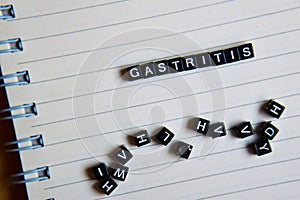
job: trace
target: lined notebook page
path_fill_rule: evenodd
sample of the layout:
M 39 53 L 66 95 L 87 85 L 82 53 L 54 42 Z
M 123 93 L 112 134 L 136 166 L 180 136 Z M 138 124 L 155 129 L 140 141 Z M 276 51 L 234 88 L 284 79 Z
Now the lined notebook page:
M 21 152 L 23 171 L 49 166 L 51 176 L 49 180 L 27 184 L 30 199 L 102 199 L 111 197 L 117 199 L 210 199 L 251 199 L 259 197 L 269 199 L 296 199 L 299 195 L 299 151 L 300 138 L 298 132 L 300 90 L 299 86 L 300 72 L 298 67 L 300 0 L 273 1 L 269 0 L 201 0 L 172 1 L 104 0 L 47 1 L 39 2 L 31 0 L 25 1 L 6 1 L 14 5 L 17 18 L 1 24 L 4 39 L 19 37 L 23 40 L 24 52 L 1 56 L 1 65 L 4 75 L 28 69 L 32 82 L 27 86 L 7 88 L 11 107 L 33 102 L 37 104 L 38 116 L 14 120 L 17 138 L 22 139 L 38 134 L 43 134 L 45 148 Z M 156 77 L 130 82 L 123 79 L 120 70 L 138 63 L 234 46 L 245 42 L 253 42 L 256 58 L 231 64 Z M 255 136 L 242 140 L 235 137 L 231 128 L 240 122 L 250 120 L 255 126 L 264 121 L 273 120 L 260 110 L 268 99 L 276 99 L 287 107 L 281 119 L 273 121 L 281 131 L 271 143 L 274 152 L 265 156 L 259 157 L 250 153 L 247 146 L 255 141 Z M 110 196 L 106 196 L 97 190 L 98 182 L 91 177 L 90 169 L 100 162 L 113 163 L 112 154 L 120 144 L 125 144 L 135 156 L 128 164 L 130 170 L 126 182 L 118 182 L 119 186 Z M 178 158 L 173 152 L 171 146 L 164 147 L 154 141 L 149 145 L 138 148 L 128 142 L 128 136 L 145 128 L 153 136 L 163 125 L 175 132 L 175 139 L 192 144 L 194 148 L 188 160 Z M 209 119 L 213 122 L 223 121 L 227 128 L 227 137 L 213 139 L 198 134 L 190 127 L 193 119 L 200 116 Z

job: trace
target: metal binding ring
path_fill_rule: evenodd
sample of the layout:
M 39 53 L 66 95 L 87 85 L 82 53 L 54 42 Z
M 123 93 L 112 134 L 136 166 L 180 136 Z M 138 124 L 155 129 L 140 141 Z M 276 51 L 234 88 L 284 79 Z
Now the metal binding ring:
M 3 75 L 5 76 L 0 76 L 0 80 L 2 80 L 12 78 L 16 78 L 19 80 L 15 82 L 11 82 L 0 84 L 0 87 L 13 86 L 18 85 L 22 85 L 29 84 L 30 82 L 30 78 L 29 74 L 27 70 L 24 71 L 15 73 L 16 74 Z
M 0 109 L 0 113 L 9 112 L 11 112 L 15 110 L 23 109 L 26 112 L 22 114 L 11 115 L 6 117 L 1 117 L 0 120 L 14 119 L 19 118 L 28 117 L 37 115 L 36 103 L 31 103 L 29 104 L 25 104 L 18 106 L 13 107 L 1 110 Z
M 1 53 L 12 53 L 16 52 L 23 51 L 23 48 L 22 43 L 20 38 L 16 38 L 14 39 L 10 39 L 2 41 L 0 41 L 0 45 L 5 45 L 9 47 L 5 49 L 1 49 L 0 52 Z
M 6 143 L 4 144 L 7 145 L 11 145 L 18 144 L 26 142 L 31 142 L 32 144 L 30 146 L 20 147 L 14 149 L 10 149 L 6 151 L 8 152 L 12 152 L 28 150 L 39 148 L 40 148 L 44 147 L 44 143 L 43 138 L 41 134 L 33 136 L 32 136 L 28 138 L 18 140 Z
M 45 180 L 50 179 L 50 176 L 49 167 L 47 166 L 39 168 L 33 170 L 29 170 L 24 172 L 12 175 L 12 177 L 24 177 L 24 180 L 17 181 L 13 181 L 13 184 L 20 184 L 32 182 L 38 181 L 42 181 Z M 33 173 L 37 173 L 37 177 L 33 178 L 26 179 L 25 176 L 29 174 L 35 174 Z

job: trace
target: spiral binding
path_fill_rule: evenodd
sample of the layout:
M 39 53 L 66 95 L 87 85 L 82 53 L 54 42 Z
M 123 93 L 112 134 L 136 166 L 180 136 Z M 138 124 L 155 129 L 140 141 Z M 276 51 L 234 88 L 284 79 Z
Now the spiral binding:
M 48 166 L 44 166 L 36 169 L 26 171 L 12 175 L 13 179 L 15 179 L 14 184 L 20 184 L 50 179 L 50 174 Z M 38 134 L 30 137 L 6 143 L 5 145 L 17 145 L 17 147 L 6 150 L 9 152 L 18 152 L 22 151 L 31 150 L 44 147 L 44 143 L 42 135 Z M 0 110 L 0 113 L 10 112 L 10 115 L 6 117 L 0 117 L 0 120 L 14 119 L 33 116 L 37 115 L 37 111 L 36 104 L 33 102 Z M 18 72 L 11 74 L 0 76 L 0 87 L 15 86 L 29 84 L 30 80 L 29 72 L 26 70 Z M 23 51 L 23 47 L 22 42 L 20 38 L 14 38 L 0 41 L 0 54 L 9 53 L 13 53 Z M 0 19 L 5 20 L 15 18 L 15 14 L 14 9 L 12 5 L 7 5 L 3 6 L 0 6 Z M 13 80 L 6 80 L 8 79 L 15 79 Z
M 15 39 L 11 39 L 0 41 L 0 45 L 2 45 L 6 47 L 7 48 L 0 48 L 0 54 L 5 53 L 13 53 L 23 51 L 23 46 L 20 38 L 13 38 Z
M 19 144 L 27 142 L 31 142 L 31 145 L 22 147 L 14 148 L 16 149 L 10 149 L 6 151 L 8 152 L 12 152 L 28 150 L 40 148 L 44 147 L 44 143 L 43 138 L 41 134 L 33 136 L 32 136 L 28 138 L 18 140 L 6 143 L 4 144 L 8 146 L 9 145 Z
M 47 166 L 39 168 L 33 170 L 29 170 L 24 172 L 12 175 L 12 177 L 23 177 L 24 179 L 25 180 L 15 181 L 12 183 L 16 184 L 20 184 L 32 182 L 39 181 L 47 180 L 51 178 L 50 177 L 49 167 Z M 37 174 L 37 177 L 31 178 L 26 179 L 25 175 L 29 175 L 30 174 Z
M 29 104 L 25 104 L 18 106 L 8 108 L 1 110 L 0 109 L 0 113 L 16 111 L 14 110 L 20 110 L 20 109 L 24 110 L 24 113 L 18 114 L 14 114 L 16 115 L 11 114 L 10 116 L 5 117 L 1 117 L 0 120 L 14 119 L 26 117 L 29 117 L 37 115 L 36 103 L 30 103 Z
M 12 5 L 7 5 L 3 6 L 0 6 L 0 19 L 5 20 L 13 18 L 15 18 L 15 13 Z
M 0 87 L 12 86 L 19 85 L 23 85 L 28 84 L 30 83 L 30 79 L 29 72 L 27 70 L 20 72 L 16 72 L 15 74 L 11 74 L 2 76 L 0 76 L 0 80 L 8 79 L 13 78 L 17 78 L 17 81 L 15 82 L 11 82 L 0 84 Z

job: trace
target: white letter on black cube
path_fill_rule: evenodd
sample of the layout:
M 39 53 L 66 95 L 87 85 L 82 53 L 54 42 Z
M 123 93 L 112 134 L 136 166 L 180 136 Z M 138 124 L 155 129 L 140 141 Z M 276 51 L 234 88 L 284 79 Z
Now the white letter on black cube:
M 235 47 L 233 48 L 225 49 L 224 51 L 226 62 L 226 63 L 230 63 L 235 62 L 240 60 L 238 49 L 239 48 Z
M 270 122 L 266 122 L 262 129 L 261 128 L 261 132 L 267 139 L 271 140 L 276 136 L 279 131 L 279 129 Z
M 110 178 L 108 178 L 104 179 L 100 184 L 99 187 L 106 195 L 110 195 L 112 191 L 113 192 L 116 189 L 118 185 L 115 181 Z
M 142 76 L 142 75 L 141 71 L 140 66 L 135 66 L 127 68 L 127 72 L 126 75 L 130 81 L 132 81 L 144 78 Z
M 179 57 L 180 58 L 175 58 L 168 60 L 169 71 L 170 73 L 174 73 L 184 71 L 183 66 L 183 59 Z
M 209 53 L 200 53 L 202 54 L 197 54 L 196 56 L 197 64 L 197 68 L 201 68 L 205 67 L 212 66 L 210 54 L 209 56 Z
M 235 127 L 240 138 L 245 138 L 250 136 L 254 134 L 254 131 L 252 126 L 250 122 L 248 121 L 246 122 L 244 122 L 240 124 Z
M 156 75 L 155 68 L 153 64 L 154 63 L 148 63 L 146 64 L 140 65 L 141 73 L 142 71 L 143 78 L 147 78 L 152 77 Z
M 177 155 L 181 156 L 183 158 L 188 159 L 192 151 L 193 147 L 193 146 L 184 142 L 181 142 L 181 140 L 178 144 L 176 154 Z
M 137 148 L 138 147 L 143 146 L 150 143 L 151 141 L 150 137 L 149 136 L 147 131 L 146 130 L 142 130 L 144 131 L 141 131 L 135 134 L 134 136 Z
M 172 140 L 175 135 L 168 129 L 165 127 L 163 127 L 156 136 L 156 139 L 162 144 L 166 146 L 168 145 L 171 140 Z
M 185 71 L 192 70 L 196 69 L 197 65 L 197 60 L 195 55 L 190 55 L 192 56 L 187 56 L 183 58 L 183 68 Z
M 103 163 L 102 163 L 97 166 L 92 168 L 92 170 L 96 178 L 96 179 L 100 179 L 105 178 L 109 176 L 109 172 L 107 166 Z
M 207 131 L 208 132 L 210 121 L 206 119 L 202 118 L 198 118 L 196 125 L 196 131 L 205 135 L 206 135 Z
M 221 136 L 226 136 L 226 131 L 225 124 L 221 122 L 217 123 L 216 123 L 209 126 L 209 129 L 207 135 L 213 137 L 211 138 L 223 137 Z
M 129 168 L 125 166 L 119 165 L 121 164 L 115 164 L 111 167 L 110 168 L 111 172 L 111 176 L 116 179 L 121 181 L 125 181 L 126 178 L 129 170 Z
M 123 165 L 127 163 L 130 159 L 132 159 L 133 156 L 131 152 L 123 145 L 119 147 L 119 148 L 114 155 L 115 159 L 120 163 Z
M 167 60 L 160 60 L 162 61 L 158 61 L 154 63 L 154 65 L 157 77 L 158 76 L 163 75 L 169 73 L 169 69 Z
M 268 140 L 265 140 L 258 142 L 254 144 L 256 152 L 258 156 L 264 155 L 272 152 L 272 149 L 270 144 Z
M 220 51 L 211 52 L 209 53 L 213 63 L 211 64 L 214 66 L 222 65 L 226 63 L 225 57 L 224 55 L 224 51 L 222 50 L 218 50 Z
M 280 117 L 285 109 L 285 107 L 277 102 L 272 100 L 268 103 L 268 104 L 266 108 L 265 109 L 266 113 L 267 113 L 271 116 L 276 118 L 280 118 Z
M 240 60 L 243 60 L 252 58 L 256 55 L 254 55 L 254 51 L 253 48 L 252 43 L 249 43 L 242 45 L 238 47 L 237 47 L 239 52 L 240 58 Z

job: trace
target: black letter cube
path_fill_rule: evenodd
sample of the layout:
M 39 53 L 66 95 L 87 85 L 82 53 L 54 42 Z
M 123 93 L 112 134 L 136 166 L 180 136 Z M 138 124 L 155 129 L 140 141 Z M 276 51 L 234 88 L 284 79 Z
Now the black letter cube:
M 176 155 L 178 155 L 182 157 L 183 158 L 188 159 L 192 151 L 193 147 L 193 146 L 184 142 L 181 141 L 177 143 L 178 147 L 177 145 Z
M 146 130 L 142 130 L 144 131 L 141 131 L 135 134 L 134 136 L 137 148 L 138 147 L 143 146 L 150 143 L 151 141 L 150 137 L 149 136 L 147 131 Z
M 92 168 L 92 170 L 96 178 L 96 179 L 100 179 L 108 177 L 109 175 L 108 167 L 103 163 L 102 163 L 97 166 Z
M 219 122 L 214 124 L 213 124 L 209 126 L 209 129 L 207 135 L 213 137 L 211 138 L 223 137 L 221 136 L 226 136 L 226 131 L 225 124 L 221 122 Z
M 240 60 L 243 60 L 253 58 L 255 56 L 254 53 L 253 47 L 252 43 L 246 43 L 248 44 L 244 44 L 238 47 L 237 47 L 239 52 L 240 58 Z
M 125 181 L 126 178 L 129 170 L 129 168 L 125 166 L 118 164 L 114 164 L 110 167 L 111 175 L 112 177 L 116 179 L 121 181 Z
M 215 66 L 226 64 L 226 62 L 224 52 L 223 50 L 218 50 L 220 51 L 211 52 L 209 53 L 212 61 L 213 62 L 212 65 Z
M 268 140 L 265 140 L 258 142 L 254 144 L 255 149 L 258 156 L 264 155 L 272 152 L 272 149 L 270 144 Z
M 184 71 L 183 64 L 184 60 L 182 58 L 178 57 L 179 58 L 175 58 L 168 60 L 168 66 L 170 67 L 169 70 L 170 73 L 174 73 Z
M 141 79 L 143 78 L 140 66 L 133 66 L 126 69 L 127 70 L 126 75 L 128 80 L 132 81 L 136 80 Z
M 130 159 L 132 159 L 133 156 L 131 152 L 123 145 L 121 145 L 114 155 L 115 159 L 120 163 L 123 165 L 127 163 Z
M 252 126 L 250 122 L 248 121 L 246 122 L 244 122 L 240 124 L 235 127 L 238 134 L 240 138 L 245 138 L 250 136 L 254 134 L 254 131 Z
M 197 120 L 196 127 L 196 131 L 205 135 L 206 135 L 207 131 L 208 132 L 210 121 L 206 119 L 202 118 L 198 118 Z
M 277 119 L 280 118 L 280 117 L 285 109 L 285 107 L 277 102 L 272 100 L 268 103 L 268 104 L 265 109 L 266 113 L 267 113 L 271 116 L 277 118 Z
M 266 122 L 261 130 L 261 134 L 264 135 L 267 139 L 271 140 L 276 136 L 279 131 L 279 129 L 270 122 Z
M 110 178 L 108 178 L 104 179 L 100 184 L 99 187 L 106 195 L 110 195 L 112 191 L 113 192 L 116 189 L 118 185 L 115 181 Z
M 239 61 L 240 59 L 238 49 L 239 48 L 235 47 L 233 48 L 225 49 L 224 51 L 226 62 L 226 63 L 230 63 Z
M 168 129 L 165 127 L 163 127 L 156 136 L 156 139 L 162 144 L 166 146 L 168 145 L 171 140 L 172 140 L 175 135 Z
M 151 77 L 156 76 L 155 68 L 153 63 L 149 63 L 141 65 L 140 64 L 140 68 L 142 73 L 143 78 L 147 78 Z

